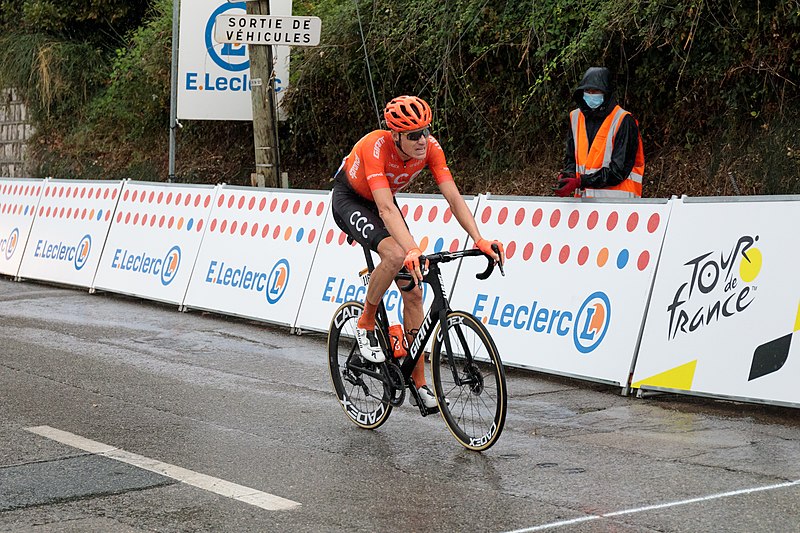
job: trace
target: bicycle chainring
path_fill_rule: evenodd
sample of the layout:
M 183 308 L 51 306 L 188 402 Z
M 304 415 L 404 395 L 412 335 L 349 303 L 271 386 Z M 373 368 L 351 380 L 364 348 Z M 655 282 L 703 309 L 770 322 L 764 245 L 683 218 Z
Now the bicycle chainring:
M 384 367 L 386 370 L 383 376 L 388 380 L 384 382 L 384 387 L 389 397 L 389 403 L 396 408 L 402 405 L 405 399 L 406 391 L 405 381 L 401 369 L 393 362 L 387 362 Z

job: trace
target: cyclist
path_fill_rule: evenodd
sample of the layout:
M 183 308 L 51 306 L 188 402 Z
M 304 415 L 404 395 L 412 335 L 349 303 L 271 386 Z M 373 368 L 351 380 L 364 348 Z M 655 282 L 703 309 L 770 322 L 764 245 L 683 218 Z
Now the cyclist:
M 384 118 L 389 130 L 375 130 L 360 138 L 335 174 L 332 201 L 334 220 L 343 231 L 361 244 L 376 252 L 381 260 L 371 275 L 364 304 L 364 311 L 358 322 L 356 335 L 362 357 L 374 363 L 382 363 L 385 358 L 374 332 L 377 307 L 398 271 L 405 266 L 418 284 L 423 277 L 419 258 L 423 253 L 411 234 L 395 199 L 396 195 L 428 165 L 454 216 L 480 250 L 502 264 L 504 255 L 502 243 L 483 239 L 472 214 L 455 185 L 440 144 L 430 133 L 432 114 L 430 106 L 421 98 L 414 96 L 401 96 L 389 101 L 384 110 Z M 424 319 L 421 289 L 408 292 L 401 291 L 404 307 L 404 328 L 407 339 L 412 340 Z M 436 407 L 436 397 L 426 383 L 424 358 L 420 358 L 412 373 L 412 380 L 426 408 Z M 492 244 L 498 244 L 500 255 L 492 250 Z

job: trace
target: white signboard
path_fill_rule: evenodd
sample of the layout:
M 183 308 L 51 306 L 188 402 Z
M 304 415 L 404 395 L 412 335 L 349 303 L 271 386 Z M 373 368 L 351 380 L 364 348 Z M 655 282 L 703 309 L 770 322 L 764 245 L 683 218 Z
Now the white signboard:
M 48 180 L 45 184 L 19 271 L 19 277 L 43 280 L 85 287 L 91 286 L 123 182 L 63 180 Z
M 506 277 L 497 272 L 484 282 L 474 277 L 486 267 L 484 260 L 463 261 L 453 294 L 452 308 L 471 312 L 487 326 L 496 342 L 504 363 L 538 370 L 627 386 L 645 308 L 669 215 L 669 205 L 665 202 L 623 202 L 535 199 L 491 198 L 481 200 L 476 218 L 484 238 L 502 240 L 506 247 Z
M 800 388 L 796 385 L 800 371 L 800 278 L 797 266 L 797 230 L 800 226 L 800 196 L 787 200 L 768 200 L 716 203 L 693 200 L 676 203 L 669 225 L 633 378 L 633 388 L 661 389 L 800 406 Z
M 300 328 L 319 331 L 327 331 L 333 314 L 343 302 L 353 300 L 364 301 L 366 290 L 358 273 L 367 267 L 362 247 L 356 243 L 348 245 L 344 234 L 335 223 L 330 211 L 325 220 L 322 235 L 296 325 Z M 443 196 L 428 196 L 399 194 L 396 198 L 411 232 L 423 253 L 460 250 L 468 245 L 466 233 L 453 216 Z M 390 323 L 402 323 L 402 298 L 396 284 L 392 284 L 383 299 Z M 455 279 L 457 262 L 442 265 L 442 275 L 448 292 Z M 433 301 L 433 296 L 428 285 L 423 284 L 423 306 L 427 309 Z M 465 197 L 467 204 L 473 211 L 477 204 L 477 197 Z M 372 254 L 375 264 L 381 262 L 377 254 Z
M 186 307 L 210 310 L 292 326 L 297 313 L 312 263 L 328 201 L 328 192 L 294 192 L 234 187 L 222 187 L 210 215 L 208 227 L 185 300 Z
M 101 259 L 94 286 L 99 289 L 144 297 L 163 302 L 180 304 L 184 297 L 194 263 L 205 229 L 204 225 L 212 206 L 216 191 L 212 186 L 200 186 L 137 182 L 126 182 L 121 196 Z
M 252 120 L 252 104 L 250 88 L 250 66 L 247 45 L 218 42 L 215 38 L 215 22 L 220 15 L 246 15 L 246 3 L 221 0 L 183 0 L 180 7 L 180 34 L 177 115 L 181 119 L 234 120 Z M 289 86 L 289 46 L 277 46 L 273 55 L 275 64 L 277 101 L 281 103 L 283 91 Z M 281 16 L 289 16 L 293 13 L 291 0 L 270 0 L 270 13 Z
M 218 16 L 215 27 L 215 38 L 217 42 L 226 43 L 240 43 L 270 45 L 308 46 L 315 46 L 319 44 L 321 31 L 321 20 L 317 17 L 287 17 L 260 15 L 235 15 L 226 14 Z
M 16 276 L 23 256 L 23 252 L 28 239 L 42 190 L 43 180 L 25 179 L 0 179 L 0 274 Z

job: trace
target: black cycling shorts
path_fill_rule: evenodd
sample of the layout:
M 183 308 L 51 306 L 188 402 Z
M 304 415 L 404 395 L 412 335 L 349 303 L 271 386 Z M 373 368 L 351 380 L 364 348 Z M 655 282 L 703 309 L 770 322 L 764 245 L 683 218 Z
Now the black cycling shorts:
M 332 198 L 332 211 L 334 220 L 342 231 L 353 238 L 363 246 L 367 246 L 377 253 L 378 244 L 390 235 L 379 213 L 377 205 L 373 202 L 362 197 L 351 188 L 344 173 L 340 170 L 335 176 Z

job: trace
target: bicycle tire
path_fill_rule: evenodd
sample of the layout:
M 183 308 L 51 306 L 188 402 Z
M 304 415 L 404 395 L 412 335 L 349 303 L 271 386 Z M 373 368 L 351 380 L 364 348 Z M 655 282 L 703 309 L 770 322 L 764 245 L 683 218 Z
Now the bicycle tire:
M 364 361 L 358 354 L 358 347 L 355 338 L 355 329 L 357 322 L 363 311 L 363 304 L 353 301 L 342 304 L 334 314 L 329 330 L 328 341 L 328 359 L 330 375 L 334 391 L 343 410 L 354 424 L 365 429 L 376 429 L 386 421 L 391 413 L 390 394 L 383 381 L 363 373 L 359 372 L 357 368 L 347 368 L 348 359 L 370 371 L 386 374 L 385 363 L 378 365 Z M 376 332 L 382 347 L 389 346 L 382 329 L 376 324 Z
M 441 335 L 441 328 L 437 328 L 431 356 L 431 368 L 437 400 L 442 417 L 453 436 L 466 448 L 475 451 L 485 451 L 496 443 L 504 427 L 507 409 L 507 391 L 504 369 L 495 344 L 485 326 L 471 314 L 461 311 L 450 311 L 447 315 L 447 331 L 453 353 L 446 353 L 445 343 Z M 454 373 L 466 382 L 459 385 L 454 377 Z

